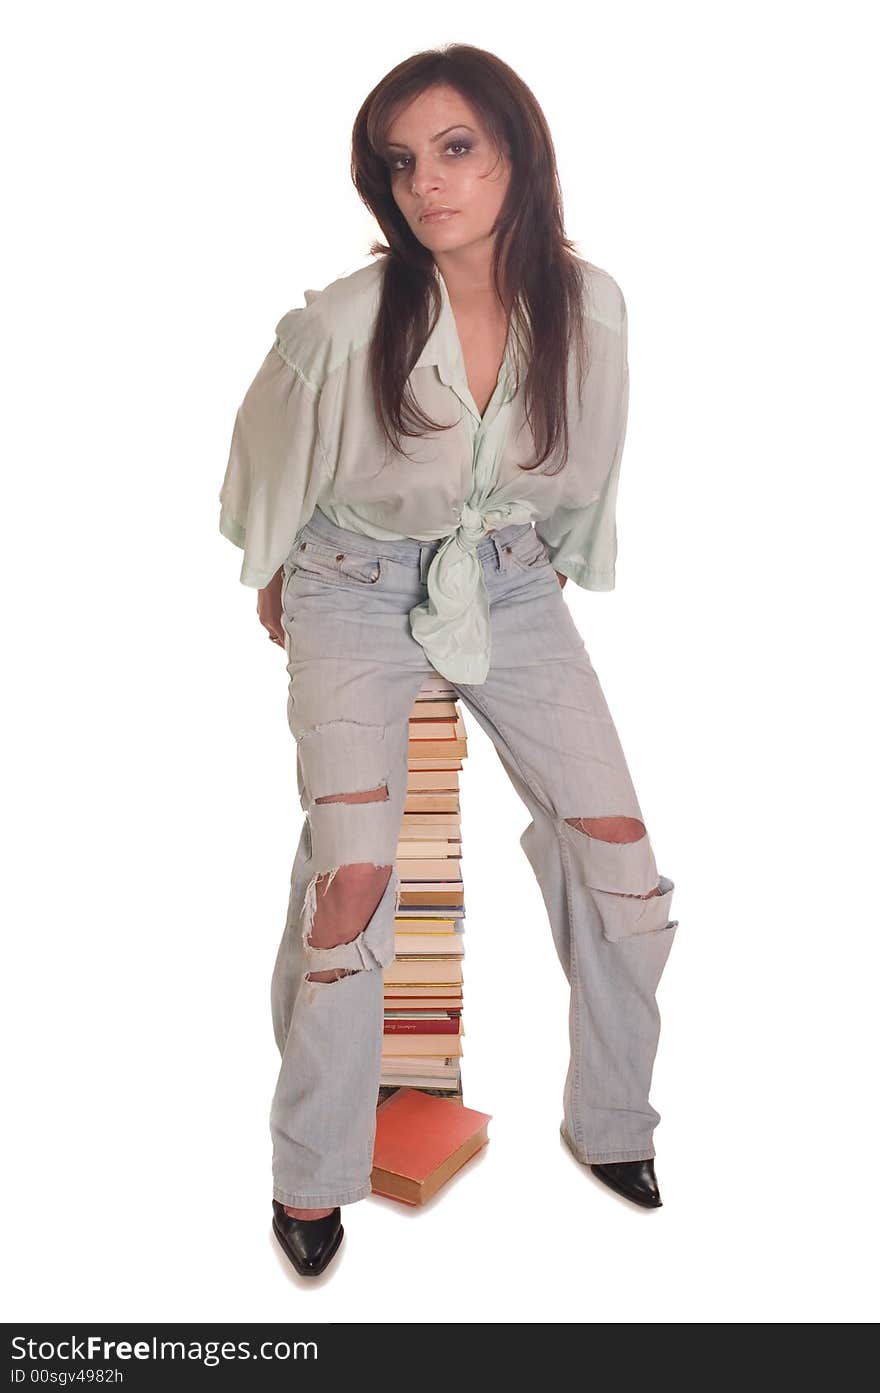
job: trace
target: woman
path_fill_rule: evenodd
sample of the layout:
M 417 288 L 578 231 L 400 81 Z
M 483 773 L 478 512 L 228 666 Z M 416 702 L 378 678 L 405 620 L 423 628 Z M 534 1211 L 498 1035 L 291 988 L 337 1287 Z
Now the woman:
M 627 765 L 596 674 L 560 592 L 568 579 L 592 591 L 613 589 L 616 552 L 615 504 L 628 407 L 627 306 L 612 276 L 576 256 L 564 232 L 553 144 L 535 97 L 511 69 L 485 50 L 457 44 L 414 56 L 391 71 L 368 96 L 354 124 L 352 157 L 354 183 L 388 240 L 371 247 L 374 263 L 334 282 L 280 319 L 274 343 L 238 411 L 222 493 L 221 532 L 244 550 L 241 581 L 257 589 L 260 622 L 288 653 L 289 701 L 304 823 L 292 875 L 288 917 L 272 980 L 273 1023 L 282 1061 L 271 1110 L 274 1230 L 299 1272 L 324 1270 L 342 1240 L 341 1206 L 369 1195 L 383 1036 L 383 967 L 392 961 L 399 886 L 395 862 L 407 783 L 408 721 L 417 692 L 432 670 L 444 674 L 490 737 L 533 820 L 521 839 L 545 900 L 557 951 L 571 986 L 571 1061 L 563 1093 L 562 1137 L 575 1156 L 618 1193 L 647 1208 L 661 1203 L 653 1166 L 656 1113 L 648 1097 L 659 1031 L 655 992 L 677 925 L 668 918 L 674 883 L 659 874 Z

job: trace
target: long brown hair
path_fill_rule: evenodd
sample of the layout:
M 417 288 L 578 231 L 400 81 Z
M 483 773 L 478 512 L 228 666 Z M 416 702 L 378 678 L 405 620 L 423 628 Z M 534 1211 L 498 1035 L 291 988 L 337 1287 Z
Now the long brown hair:
M 567 385 L 571 346 L 576 345 L 579 396 L 586 366 L 586 317 L 583 311 L 584 283 L 572 242 L 565 236 L 561 192 L 553 144 L 547 122 L 532 91 L 512 69 L 492 53 L 470 45 L 452 44 L 414 54 L 393 68 L 369 93 L 356 117 L 352 137 L 351 176 L 360 197 L 372 213 L 388 242 L 373 241 L 369 254 L 385 258 L 380 304 L 370 347 L 370 372 L 376 413 L 389 443 L 400 452 L 402 437 L 449 428 L 431 420 L 420 408 L 406 382 L 439 316 L 442 304 L 433 255 L 414 235 L 393 198 L 384 136 L 399 108 L 425 90 L 441 84 L 454 88 L 477 110 L 495 144 L 510 158 L 511 180 L 498 217 L 491 272 L 497 296 L 510 315 L 510 332 L 528 372 L 522 385 L 525 415 L 536 446 L 537 461 L 520 468 L 537 470 L 562 441 L 563 466 L 569 449 Z

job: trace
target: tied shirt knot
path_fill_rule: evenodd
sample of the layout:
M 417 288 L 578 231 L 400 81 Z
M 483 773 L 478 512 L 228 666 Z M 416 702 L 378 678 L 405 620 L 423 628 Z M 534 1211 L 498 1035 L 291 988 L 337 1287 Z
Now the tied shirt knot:
M 461 506 L 455 530 L 443 540 L 432 559 L 426 575 L 427 599 L 409 611 L 412 635 L 423 647 L 435 668 L 453 682 L 480 684 L 486 681 L 491 661 L 490 608 L 482 564 L 476 553 L 479 544 L 489 533 L 508 523 L 530 520 L 531 510 L 527 504 L 505 502 L 494 508 L 487 497 L 482 502 L 466 500 Z
M 465 500 L 462 506 L 456 531 L 458 543 L 464 551 L 474 552 L 482 539 L 496 529 L 497 524 L 503 520 L 502 510 L 481 512 L 479 508 Z

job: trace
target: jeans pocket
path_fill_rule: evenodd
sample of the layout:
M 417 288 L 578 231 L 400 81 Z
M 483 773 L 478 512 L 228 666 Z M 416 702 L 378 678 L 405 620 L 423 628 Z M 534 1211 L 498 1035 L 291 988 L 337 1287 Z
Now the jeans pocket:
M 291 557 L 291 568 L 293 572 L 329 585 L 346 586 L 374 586 L 381 583 L 383 572 L 382 558 L 366 553 L 340 551 L 331 545 L 313 540 L 305 533 Z
M 294 572 L 294 568 L 288 560 L 284 560 L 282 567 L 283 573 L 280 596 L 280 600 L 282 619 L 288 612 L 286 602 L 287 595 L 290 579 Z
M 642 935 L 661 934 L 676 928 L 678 921 L 668 919 L 674 888 L 674 882 L 661 875 L 657 877 L 661 894 L 644 898 L 590 888 L 602 921 L 602 932 L 605 939 L 611 942 L 619 942 Z
M 549 556 L 543 543 L 533 528 L 524 533 L 509 544 L 509 554 L 512 561 L 520 570 L 531 571 L 539 568 L 545 564 L 549 564 Z

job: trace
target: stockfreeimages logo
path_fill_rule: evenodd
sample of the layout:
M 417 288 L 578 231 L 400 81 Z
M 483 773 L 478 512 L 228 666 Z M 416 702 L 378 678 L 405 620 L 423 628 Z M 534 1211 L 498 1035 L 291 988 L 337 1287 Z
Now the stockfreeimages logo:
M 17 1335 L 11 1338 L 12 1360 L 28 1361 L 33 1364 L 75 1361 L 89 1363 L 114 1364 L 118 1362 L 163 1360 L 194 1361 L 211 1368 L 221 1363 L 247 1359 L 286 1360 L 303 1358 L 315 1360 L 318 1356 L 317 1342 L 312 1340 L 295 1341 L 267 1340 L 254 1347 L 250 1341 L 198 1341 L 164 1340 L 154 1336 L 147 1340 L 107 1340 L 97 1334 L 84 1337 L 72 1336 L 58 1340 L 36 1340 Z M 29 1379 L 26 1368 L 12 1368 L 11 1382 L 21 1382 Z M 109 1382 L 114 1371 L 107 1369 L 105 1381 Z M 31 1370 L 31 1380 L 37 1371 Z

